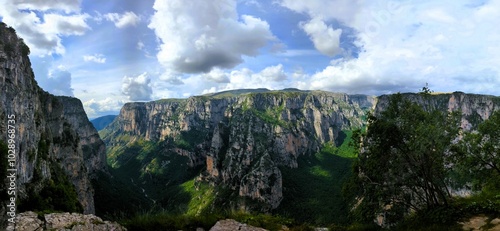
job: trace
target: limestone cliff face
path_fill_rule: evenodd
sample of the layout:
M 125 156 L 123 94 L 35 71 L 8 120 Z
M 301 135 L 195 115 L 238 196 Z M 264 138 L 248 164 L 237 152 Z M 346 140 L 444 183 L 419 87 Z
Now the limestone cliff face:
M 110 149 L 126 145 L 141 139 L 157 142 L 168 142 L 171 138 L 176 145 L 171 151 L 189 157 L 189 166 L 206 165 L 206 172 L 204 179 L 215 184 L 228 186 L 242 197 L 248 197 L 268 205 L 267 209 L 277 208 L 282 198 L 282 179 L 279 167 L 297 168 L 297 158 L 301 155 L 310 155 L 320 150 L 324 143 L 338 141 L 340 132 L 345 129 L 363 126 L 362 115 L 374 105 L 375 97 L 358 95 L 354 96 L 317 91 L 310 92 L 306 91 L 289 91 L 244 92 L 199 96 L 186 99 L 173 99 L 142 103 L 129 103 L 124 106 L 116 120 L 101 132 L 103 139 Z
M 465 130 L 471 130 L 476 129 L 480 122 L 488 119 L 493 112 L 500 109 L 500 97 L 486 95 L 468 94 L 461 92 L 454 92 L 454 93 L 430 95 L 430 96 L 409 93 L 402 96 L 421 105 L 428 110 L 438 109 L 437 110 L 452 112 L 453 111 L 458 111 L 462 114 L 461 127 Z M 389 96 L 385 95 L 379 97 L 378 102 L 375 108 L 375 114 L 378 114 L 387 108 L 389 101 Z
M 7 139 L 7 118 L 10 114 L 15 116 L 16 139 L 17 189 L 18 204 L 27 200 L 45 187 L 47 182 L 54 178 L 53 174 L 55 168 L 62 169 L 70 182 L 74 185 L 80 202 L 85 213 L 94 213 L 93 190 L 89 180 L 97 171 L 106 170 L 105 148 L 104 143 L 100 140 L 97 132 L 88 120 L 81 103 L 78 99 L 67 97 L 56 97 L 42 90 L 35 81 L 28 56 L 29 48 L 16 35 L 13 29 L 7 27 L 3 22 L 0 26 L 0 105 L 0 135 L 0 141 L 5 143 Z M 1 203 L 0 211 L 3 222 L 5 214 L 5 203 Z M 4 189 L 5 184 L 1 183 L 0 189 Z

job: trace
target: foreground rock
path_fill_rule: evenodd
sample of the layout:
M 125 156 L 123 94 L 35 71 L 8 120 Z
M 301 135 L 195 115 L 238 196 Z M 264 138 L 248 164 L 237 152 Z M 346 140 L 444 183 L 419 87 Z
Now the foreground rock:
M 17 215 L 15 229 L 11 229 L 15 227 L 9 227 L 10 230 L 23 231 L 42 231 L 46 230 L 65 231 L 125 231 L 126 229 L 117 223 L 115 222 L 104 221 L 100 218 L 94 215 L 86 215 L 74 213 L 59 213 L 47 214 L 42 218 L 46 221 L 41 220 L 35 212 L 26 212 Z
M 268 231 L 265 229 L 256 227 L 241 223 L 238 222 L 232 219 L 225 219 L 227 220 L 222 220 L 217 222 L 210 230 L 211 231 L 233 231 L 237 230 L 242 231 Z
M 482 215 L 481 216 L 477 216 L 473 217 L 466 221 L 461 223 L 463 231 L 464 230 L 468 230 L 477 231 L 481 230 L 496 231 L 500 231 L 500 218 L 498 218 L 492 219 L 486 216 Z

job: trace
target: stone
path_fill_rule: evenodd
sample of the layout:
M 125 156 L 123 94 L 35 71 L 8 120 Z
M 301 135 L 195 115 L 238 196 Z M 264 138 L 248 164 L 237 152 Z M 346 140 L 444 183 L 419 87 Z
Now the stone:
M 30 212 L 21 213 L 16 216 L 16 223 L 15 230 L 18 231 L 42 231 L 44 222 L 41 221 L 36 213 L 30 211 Z
M 53 213 L 44 215 L 45 221 L 41 221 L 35 212 L 24 212 L 24 213 L 18 214 L 16 218 L 16 225 L 15 230 L 18 231 L 85 231 L 127 231 L 124 227 L 115 222 L 104 221 L 100 218 L 91 214 L 83 215 L 85 214 L 69 213 Z
M 268 231 L 265 229 L 256 227 L 241 223 L 238 222 L 232 219 L 225 219 L 227 220 L 222 220 L 217 222 L 210 230 L 211 231 L 237 231 L 235 230 L 244 231 Z

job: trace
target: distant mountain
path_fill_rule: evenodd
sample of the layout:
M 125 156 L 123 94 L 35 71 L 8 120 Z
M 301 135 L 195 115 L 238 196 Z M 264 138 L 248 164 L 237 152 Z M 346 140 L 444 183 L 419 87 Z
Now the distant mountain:
M 100 117 L 94 119 L 90 121 L 98 131 L 103 129 L 104 128 L 114 120 L 117 116 L 118 115 L 108 115 Z
M 372 96 L 352 95 L 319 91 L 304 91 L 296 89 L 273 91 L 266 89 L 241 89 L 192 97 L 185 99 L 166 99 L 149 102 L 128 103 L 123 106 L 118 117 L 99 133 L 107 146 L 108 162 L 111 166 L 114 179 L 119 179 L 142 191 L 145 197 L 169 211 L 197 214 L 240 208 L 247 210 L 288 214 L 299 220 L 306 221 L 310 218 L 300 215 L 305 210 L 307 215 L 314 213 L 319 223 L 327 224 L 342 221 L 336 213 L 347 214 L 346 206 L 334 198 L 340 198 L 341 183 L 349 174 L 351 159 L 341 156 L 354 156 L 349 153 L 339 155 L 347 146 L 352 130 L 367 125 L 364 116 L 375 104 L 376 98 Z M 114 200 L 125 193 L 110 195 L 96 193 L 96 198 L 110 198 L 97 203 L 105 209 L 112 209 L 124 202 Z M 318 208 L 315 198 L 322 198 L 322 207 Z M 101 211 L 97 208 L 98 213 L 112 213 L 116 211 Z M 99 189 L 95 190 L 106 193 L 110 190 Z

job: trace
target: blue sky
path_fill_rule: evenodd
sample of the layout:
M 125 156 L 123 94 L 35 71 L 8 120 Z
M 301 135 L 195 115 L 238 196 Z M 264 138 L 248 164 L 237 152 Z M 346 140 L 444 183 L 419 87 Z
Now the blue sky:
M 399 92 L 416 92 L 427 83 L 436 92 L 459 91 L 482 94 L 500 95 L 500 29 L 500 0 L 444 0 L 440 1 L 420 0 L 385 0 L 375 1 L 353 0 L 188 0 L 79 0 L 0 0 L 0 19 L 13 27 L 31 48 L 31 59 L 36 79 L 41 87 L 54 94 L 75 96 L 81 99 L 90 118 L 108 114 L 117 114 L 123 104 L 132 101 L 146 101 L 164 98 L 181 98 L 219 91 L 243 88 L 258 88 L 281 89 L 289 87 L 375 95 Z

